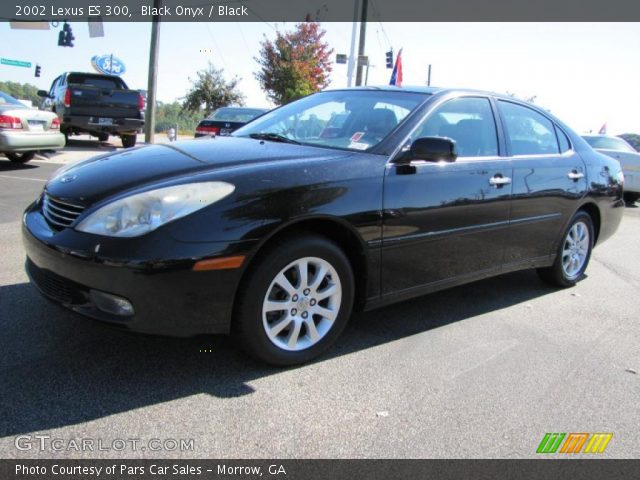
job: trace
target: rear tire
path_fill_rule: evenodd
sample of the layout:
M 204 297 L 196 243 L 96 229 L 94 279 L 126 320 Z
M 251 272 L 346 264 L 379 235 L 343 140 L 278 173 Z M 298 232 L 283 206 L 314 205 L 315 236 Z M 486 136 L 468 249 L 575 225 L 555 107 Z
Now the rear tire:
M 14 163 L 23 164 L 28 162 L 34 158 L 36 152 L 23 152 L 19 153 L 4 153 L 10 161 Z
M 631 192 L 624 192 L 623 194 L 623 198 L 626 204 L 631 205 L 633 205 L 640 198 L 640 194 L 639 193 Z
M 136 146 L 137 136 L 138 135 L 134 134 L 132 135 L 121 135 L 121 137 L 122 143 L 124 148 L 130 148 Z
M 568 227 L 563 234 L 558 249 L 554 263 L 551 267 L 537 269 L 540 278 L 547 283 L 564 288 L 574 286 L 583 275 L 588 265 L 593 247 L 594 237 L 593 223 L 590 215 L 583 211 L 578 211 L 571 220 Z
M 248 271 L 239 289 L 232 329 L 233 335 L 245 352 L 258 359 L 273 365 L 282 366 L 304 363 L 318 356 L 332 344 L 344 329 L 351 314 L 354 298 L 354 276 L 349 260 L 338 246 L 326 238 L 309 234 L 304 234 L 278 243 L 258 258 Z

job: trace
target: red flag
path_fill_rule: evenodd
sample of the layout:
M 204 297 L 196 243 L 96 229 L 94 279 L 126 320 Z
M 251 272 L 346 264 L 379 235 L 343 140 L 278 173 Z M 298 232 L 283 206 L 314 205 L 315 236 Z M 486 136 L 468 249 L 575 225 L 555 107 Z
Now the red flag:
M 605 122 L 600 129 L 598 133 L 603 135 L 606 134 L 607 130 L 607 122 Z
M 402 61 L 401 59 L 402 49 L 400 49 L 397 56 L 396 61 L 391 77 L 389 84 L 394 85 L 401 87 L 402 85 L 402 81 L 403 77 L 402 72 Z

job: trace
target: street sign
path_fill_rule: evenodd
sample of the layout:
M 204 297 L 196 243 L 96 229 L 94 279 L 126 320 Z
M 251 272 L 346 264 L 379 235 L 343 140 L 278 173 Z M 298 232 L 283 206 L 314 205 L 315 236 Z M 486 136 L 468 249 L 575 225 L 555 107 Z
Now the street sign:
M 368 56 L 363 55 L 359 55 L 357 60 L 358 66 L 367 66 L 369 62 L 368 57 Z
M 14 21 L 10 22 L 10 29 L 37 30 L 49 30 L 50 28 L 49 22 L 36 22 Z
M 336 63 L 339 64 L 346 64 L 347 62 L 347 55 L 345 54 L 336 54 Z
M 22 67 L 31 68 L 32 64 L 31 62 L 9 59 L 4 58 L 0 58 L 0 64 L 10 66 Z
M 88 22 L 89 37 L 92 38 L 100 37 L 104 37 L 104 28 L 103 23 L 101 19 L 97 20 L 91 21 Z M 96 17 L 99 18 L 101 17 Z
M 91 59 L 91 63 L 94 69 L 100 73 L 119 76 L 123 74 L 126 70 L 124 63 L 118 58 L 109 54 L 105 54 L 107 55 L 93 56 Z

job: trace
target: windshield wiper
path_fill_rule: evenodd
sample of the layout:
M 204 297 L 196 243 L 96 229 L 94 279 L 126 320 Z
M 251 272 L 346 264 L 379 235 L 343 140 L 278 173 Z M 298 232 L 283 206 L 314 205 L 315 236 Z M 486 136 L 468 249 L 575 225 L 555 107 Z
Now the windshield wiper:
M 301 145 L 301 143 L 297 141 L 277 133 L 267 132 L 260 133 L 253 133 L 249 134 L 249 138 L 264 140 L 280 142 L 285 143 L 289 143 L 299 145 Z

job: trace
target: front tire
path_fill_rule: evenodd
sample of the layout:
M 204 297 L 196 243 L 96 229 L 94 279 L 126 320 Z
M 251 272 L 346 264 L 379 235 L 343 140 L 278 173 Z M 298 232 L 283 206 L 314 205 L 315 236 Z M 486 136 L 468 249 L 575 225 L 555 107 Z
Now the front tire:
M 4 153 L 11 162 L 21 164 L 27 163 L 35 157 L 35 152 L 24 152 L 20 153 Z
M 593 247 L 594 239 L 594 232 L 593 223 L 590 215 L 583 211 L 579 211 L 575 214 L 563 235 L 556 256 L 555 262 L 551 267 L 541 268 L 537 270 L 541 279 L 547 283 L 564 288 L 574 286 L 583 275 L 588 265 Z
M 260 360 L 274 365 L 283 366 L 304 363 L 318 356 L 334 342 L 346 326 L 351 313 L 354 297 L 354 278 L 351 266 L 343 251 L 334 242 L 319 236 L 305 234 L 279 243 L 269 250 L 250 267 L 240 288 L 232 331 L 242 348 L 250 355 Z
M 104 134 L 99 134 L 97 137 L 99 142 L 107 142 L 109 138 L 109 134 L 103 133 Z

